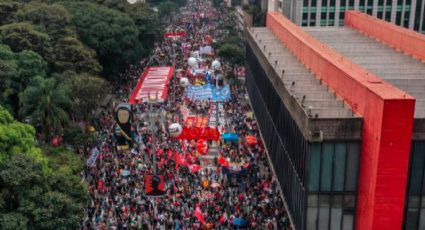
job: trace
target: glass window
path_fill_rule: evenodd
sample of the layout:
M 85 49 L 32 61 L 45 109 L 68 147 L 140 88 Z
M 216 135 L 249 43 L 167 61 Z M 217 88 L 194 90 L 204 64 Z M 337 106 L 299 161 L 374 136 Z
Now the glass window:
M 345 186 L 345 190 L 348 191 L 356 191 L 357 187 L 358 169 L 359 165 L 360 151 L 360 144 L 358 143 L 347 143 L 347 158 L 346 165 L 347 163 L 346 169 Z
M 318 195 L 309 195 L 308 197 L 307 216 L 307 230 L 316 230 L 317 217 L 318 211 Z
M 354 224 L 353 225 L 354 221 L 354 216 L 352 215 L 348 215 L 344 214 L 343 219 L 343 225 L 342 230 L 353 230 Z
M 335 13 L 334 12 L 330 12 L 329 15 L 329 19 L 334 20 L 335 18 Z
M 309 171 L 309 179 L 308 183 L 309 191 L 319 191 L 320 173 L 320 159 L 321 145 L 318 143 L 311 144 Z
M 354 9 L 354 0 L 349 0 L 349 8 L 350 10 Z
M 399 25 L 401 24 L 401 13 L 399 10 L 396 14 L 396 24 Z
M 417 222 L 419 213 L 419 209 L 420 197 L 418 196 L 410 196 L 407 203 L 408 206 L 405 218 L 405 224 L 406 222 L 405 229 L 408 230 L 416 230 L 417 228 Z
M 425 229 L 425 198 L 423 195 L 422 198 L 422 204 L 421 208 L 422 206 L 420 213 L 419 224 L 419 228 L 417 229 Z
M 425 160 L 425 143 L 414 143 L 413 148 L 414 148 L 412 156 L 410 169 L 409 184 L 409 194 L 416 195 L 414 194 L 418 195 L 421 191 L 421 187 L 423 179 L 423 175 Z
M 334 145 L 329 143 L 323 143 L 322 147 L 323 149 L 322 155 L 321 172 L 321 191 L 331 191 L 332 171 L 332 164 L 334 152 Z
M 329 224 L 330 198 L 330 196 L 328 195 L 319 195 L 319 207 L 318 230 L 328 230 Z
M 330 228 L 332 230 L 340 230 L 341 226 L 342 212 L 342 200 L 343 196 L 341 195 L 333 195 L 331 199 L 332 199 L 331 215 Z
M 355 204 L 355 200 L 356 200 L 354 195 L 346 195 L 344 196 L 343 211 L 343 230 L 352 230 L 354 225 Z
M 345 166 L 346 156 L 346 144 L 344 143 L 337 143 L 335 146 L 335 154 L 334 169 L 333 176 L 334 174 L 333 185 L 333 191 L 343 191 L 344 189 Z

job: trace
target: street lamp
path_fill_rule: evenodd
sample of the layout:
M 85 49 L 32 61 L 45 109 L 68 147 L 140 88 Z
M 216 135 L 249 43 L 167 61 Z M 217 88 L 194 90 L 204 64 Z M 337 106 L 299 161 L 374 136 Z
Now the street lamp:
M 156 174 L 156 153 L 155 132 L 156 134 L 155 127 L 155 121 L 154 119 L 159 115 L 157 114 L 161 114 L 161 110 L 160 108 L 157 110 L 153 108 L 153 105 L 155 105 L 159 102 L 158 97 L 158 93 L 157 91 L 154 98 L 151 97 L 151 93 L 149 91 L 148 93 L 148 113 L 150 124 L 150 129 L 152 133 L 152 138 L 151 138 L 153 154 L 153 172 L 155 176 Z

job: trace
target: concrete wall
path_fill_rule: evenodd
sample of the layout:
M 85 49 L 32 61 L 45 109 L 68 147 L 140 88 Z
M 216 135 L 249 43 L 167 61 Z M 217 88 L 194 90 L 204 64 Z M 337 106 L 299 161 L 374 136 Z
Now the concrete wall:
M 419 59 L 423 62 L 425 62 L 425 35 L 410 30 L 376 18 L 366 14 L 356 11 L 345 11 L 345 26 L 351 27 L 386 44 Z
M 401 229 L 402 224 L 407 176 L 407 172 L 412 134 L 415 99 L 356 65 L 331 49 L 322 44 L 280 14 L 269 12 L 267 16 L 267 25 L 295 56 L 319 78 L 323 80 L 357 112 L 364 117 L 363 126 L 362 157 L 361 157 L 356 218 L 356 229 L 365 230 L 371 229 L 376 230 Z

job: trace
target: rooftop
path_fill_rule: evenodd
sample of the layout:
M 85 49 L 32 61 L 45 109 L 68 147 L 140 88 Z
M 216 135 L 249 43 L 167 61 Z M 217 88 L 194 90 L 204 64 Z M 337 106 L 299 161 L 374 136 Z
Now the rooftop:
M 314 118 L 332 118 L 336 119 L 341 118 L 351 118 L 358 117 L 344 102 L 344 101 L 336 96 L 335 92 L 309 72 L 309 70 L 295 57 L 289 51 L 267 27 L 258 27 L 256 28 L 252 28 L 249 32 L 251 36 L 255 39 L 256 44 L 260 47 L 263 54 L 267 59 L 268 63 L 272 66 L 283 82 L 285 87 L 303 109 L 307 117 Z M 283 74 L 283 69 L 285 70 Z
M 401 52 L 399 52 L 384 44 L 362 34 L 350 28 L 344 27 L 305 27 L 304 30 L 324 44 L 329 46 L 348 59 L 367 70 L 416 98 L 415 118 L 425 118 L 425 64 Z

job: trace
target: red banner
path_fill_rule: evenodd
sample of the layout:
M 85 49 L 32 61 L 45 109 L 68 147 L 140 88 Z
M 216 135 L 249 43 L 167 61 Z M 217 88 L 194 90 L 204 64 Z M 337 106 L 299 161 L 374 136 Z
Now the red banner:
M 168 85 L 172 76 L 174 72 L 174 66 L 163 66 L 161 67 L 148 67 L 141 76 L 134 90 L 130 96 L 129 101 L 130 104 L 135 104 L 141 101 L 146 102 L 150 100 L 149 96 L 154 97 L 158 96 L 158 101 L 165 101 L 168 95 Z
M 185 127 L 196 127 L 201 128 L 199 127 L 204 127 L 208 126 L 209 117 L 207 116 L 188 116 L 185 123 Z
M 176 38 L 183 37 L 187 36 L 187 33 L 185 32 L 168 32 L 164 34 L 164 37 L 168 38 L 172 38 L 174 37 Z
M 184 127 L 181 135 L 176 138 L 181 139 L 189 140 L 200 139 L 211 140 L 216 141 L 220 139 L 220 135 L 218 129 L 216 128 L 205 127 L 205 128 L 194 127 L 190 128 Z

